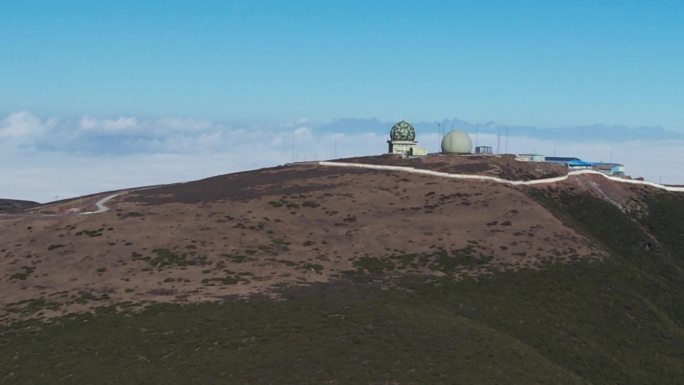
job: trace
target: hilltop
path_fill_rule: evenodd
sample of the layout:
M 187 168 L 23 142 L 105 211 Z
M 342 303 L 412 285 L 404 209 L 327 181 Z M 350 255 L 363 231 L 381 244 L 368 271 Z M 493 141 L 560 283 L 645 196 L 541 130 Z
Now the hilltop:
M 403 158 L 398 155 L 384 155 L 348 158 L 336 160 L 338 162 L 343 162 L 408 167 L 449 173 L 493 176 L 509 180 L 529 180 L 550 178 L 562 176 L 568 173 L 567 167 L 562 165 L 542 162 L 524 162 L 516 161 L 514 155 L 487 156 L 483 155 L 471 155 L 467 156 L 443 154 L 433 154 L 427 157 L 421 157 Z
M 31 207 L 39 205 L 39 203 L 30 201 L 18 200 L 4 199 L 0 199 L 0 214 L 4 214 L 21 212 Z
M 26 363 L 50 378 L 69 376 L 71 383 L 117 383 L 134 377 L 160 383 L 196 381 L 210 383 L 223 376 L 237 383 L 483 383 L 543 383 L 566 384 L 613 383 L 677 383 L 684 373 L 680 357 L 684 354 L 683 237 L 684 199 L 679 195 L 584 174 L 559 183 L 530 187 L 443 178 L 391 171 L 295 164 L 140 190 L 128 189 L 107 202 L 109 211 L 91 215 L 74 215 L 78 202 L 66 201 L 32 207 L 28 214 L 0 217 L 1 322 L 0 377 L 12 384 L 38 379 Z M 565 175 L 565 170 L 554 165 L 537 165 L 503 157 L 432 157 L 417 160 L 382 156 L 341 160 L 352 163 L 384 164 L 525 180 Z M 83 339 L 97 342 L 84 352 L 61 349 Z M 86 211 L 109 194 L 95 194 L 84 203 Z M 124 366 L 131 377 L 120 377 Z
M 26 279 L 5 279 L 0 284 L 8 302 L 28 301 L 41 293 L 55 303 L 72 302 L 82 296 L 97 298 L 107 296 L 106 304 L 121 301 L 174 301 L 218 300 L 230 295 L 276 295 L 281 285 L 329 282 L 359 271 L 391 269 L 398 273 L 469 276 L 533 267 L 560 261 L 601 259 L 606 252 L 569 228 L 522 191 L 495 184 L 443 180 L 408 174 L 352 169 L 337 169 L 305 164 L 226 175 L 188 183 L 134 191 L 113 199 L 111 212 L 90 216 L 38 217 L 29 215 L 6 221 L 6 228 L 15 230 L 0 236 L 1 243 L 14 246 L 5 248 L 3 264 L 9 277 L 27 275 Z M 31 208 L 31 212 L 68 213 L 76 202 L 71 201 Z M 484 169 L 485 160 L 477 159 L 455 169 Z M 59 307 L 61 312 L 70 312 L 73 304 Z M 444 168 L 441 162 L 428 165 Z M 89 211 L 96 196 L 88 202 Z

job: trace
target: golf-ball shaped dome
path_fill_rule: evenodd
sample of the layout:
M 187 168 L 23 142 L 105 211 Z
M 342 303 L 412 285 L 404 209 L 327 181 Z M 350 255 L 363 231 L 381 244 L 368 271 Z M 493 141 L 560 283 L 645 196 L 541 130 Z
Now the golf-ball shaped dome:
M 446 134 L 443 138 L 441 144 L 442 153 L 464 154 L 468 154 L 472 152 L 472 141 L 468 134 L 462 131 L 455 130 Z

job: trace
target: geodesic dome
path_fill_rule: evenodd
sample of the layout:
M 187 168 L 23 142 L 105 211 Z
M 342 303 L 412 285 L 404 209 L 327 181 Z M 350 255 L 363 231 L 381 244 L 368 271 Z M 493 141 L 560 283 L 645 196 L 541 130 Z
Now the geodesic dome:
M 415 130 L 413 126 L 407 122 L 402 120 L 394 125 L 391 130 L 390 134 L 391 140 L 396 141 L 415 141 Z

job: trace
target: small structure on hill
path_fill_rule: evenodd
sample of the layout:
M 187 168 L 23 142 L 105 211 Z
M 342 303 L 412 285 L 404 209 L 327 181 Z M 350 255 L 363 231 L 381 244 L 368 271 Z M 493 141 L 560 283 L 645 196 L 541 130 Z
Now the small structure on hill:
M 472 141 L 469 135 L 462 131 L 457 130 L 453 130 L 445 135 L 442 140 L 441 145 L 441 149 L 443 153 L 452 154 L 472 154 Z
M 599 171 L 605 174 L 613 176 L 625 176 L 624 168 L 624 164 L 614 163 L 596 163 L 593 167 L 594 170 Z
M 390 134 L 390 140 L 388 140 L 389 150 L 389 154 L 400 154 L 406 156 L 423 156 L 428 154 L 427 150 L 417 146 L 418 142 L 415 140 L 416 136 L 415 128 L 407 122 L 402 120 L 394 125 L 391 129 Z
M 549 163 L 560 164 L 564 165 L 571 169 L 590 169 L 593 167 L 594 163 L 581 160 L 581 159 L 573 157 L 546 157 L 545 162 Z
M 475 152 L 476 154 L 487 155 L 492 155 L 493 153 L 493 148 L 490 146 L 478 146 L 475 148 Z
M 544 155 L 536 154 L 517 154 L 515 158 L 515 160 L 519 161 L 530 162 L 545 162 L 546 158 Z
M 570 169 L 589 169 L 601 172 L 607 175 L 614 176 L 621 176 L 619 177 L 625 176 L 624 165 L 619 163 L 589 162 L 573 157 L 546 157 L 546 162 L 551 163 L 562 164 L 566 166 Z
M 518 154 L 515 158 L 516 161 L 531 162 L 543 162 L 562 165 L 566 166 L 569 170 L 594 170 L 612 176 L 625 177 L 625 172 L 624 165 L 619 163 L 610 163 L 585 161 L 576 157 L 568 157 L 546 156 L 538 154 Z

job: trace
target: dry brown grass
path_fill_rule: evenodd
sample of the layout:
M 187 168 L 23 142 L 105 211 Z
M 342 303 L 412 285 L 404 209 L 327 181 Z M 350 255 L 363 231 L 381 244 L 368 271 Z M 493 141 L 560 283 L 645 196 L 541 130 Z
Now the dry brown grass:
M 36 315 L 50 316 L 123 301 L 195 302 L 258 294 L 272 295 L 274 288 L 331 281 L 358 269 L 354 263 L 365 257 L 395 259 L 405 255 L 422 256 L 424 263 L 393 263 L 397 273 L 446 274 L 432 259 L 455 250 L 472 249 L 473 258 L 487 263 L 456 264 L 450 272 L 456 279 L 499 271 L 538 268 L 547 264 L 603 258 L 604 252 L 566 226 L 519 189 L 491 183 L 457 181 L 408 174 L 301 165 L 222 176 L 189 183 L 124 194 L 107 203 L 113 210 L 100 215 L 47 217 L 31 215 L 0 218 L 0 276 L 1 306 L 41 298 L 59 305 L 43 308 Z M 74 202 L 64 202 L 39 209 L 64 213 Z

